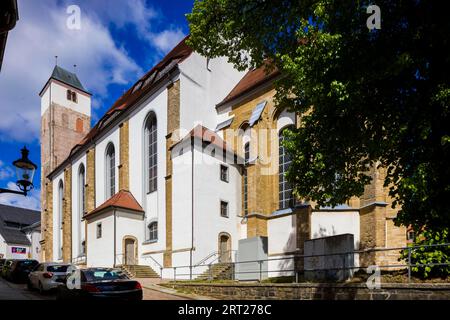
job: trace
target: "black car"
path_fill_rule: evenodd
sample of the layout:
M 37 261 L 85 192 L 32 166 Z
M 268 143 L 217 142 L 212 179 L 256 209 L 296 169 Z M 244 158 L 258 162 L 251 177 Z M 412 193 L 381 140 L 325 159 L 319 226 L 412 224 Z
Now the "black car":
M 35 260 L 30 259 L 26 259 L 24 260 L 16 260 L 11 264 L 10 269 L 6 276 L 7 279 L 13 282 L 20 283 L 25 283 L 27 282 L 29 273 L 39 264 L 39 262 Z
M 57 294 L 57 299 L 62 300 L 97 299 L 137 300 L 142 300 L 143 295 L 142 288 L 139 282 L 128 278 L 127 275 L 120 270 L 108 268 L 89 268 L 79 270 L 72 275 L 68 274 L 63 284 L 58 287 Z M 72 289 L 67 285 L 67 281 L 71 283 L 71 278 L 79 276 L 79 284 Z

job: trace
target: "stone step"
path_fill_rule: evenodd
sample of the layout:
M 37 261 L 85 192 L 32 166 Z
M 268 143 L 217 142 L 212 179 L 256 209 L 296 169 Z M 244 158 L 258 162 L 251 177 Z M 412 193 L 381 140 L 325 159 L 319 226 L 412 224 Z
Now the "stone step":
M 144 278 L 157 278 L 161 277 L 149 266 L 139 265 L 123 265 L 119 267 L 131 277 Z

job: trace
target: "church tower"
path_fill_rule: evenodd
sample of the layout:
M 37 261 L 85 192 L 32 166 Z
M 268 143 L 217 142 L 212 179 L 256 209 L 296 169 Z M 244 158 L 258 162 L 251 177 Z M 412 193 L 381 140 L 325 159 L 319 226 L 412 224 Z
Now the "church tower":
M 41 98 L 41 130 L 40 134 L 41 142 L 41 204 L 42 239 L 41 243 L 42 251 L 42 261 L 48 261 L 53 258 L 52 237 L 53 222 L 52 209 L 47 207 L 47 203 L 51 205 L 49 200 L 53 193 L 50 185 L 47 180 L 47 175 L 51 172 L 67 158 L 71 150 L 90 131 L 91 113 L 91 95 L 83 86 L 75 73 L 70 72 L 56 65 L 52 73 L 39 95 Z

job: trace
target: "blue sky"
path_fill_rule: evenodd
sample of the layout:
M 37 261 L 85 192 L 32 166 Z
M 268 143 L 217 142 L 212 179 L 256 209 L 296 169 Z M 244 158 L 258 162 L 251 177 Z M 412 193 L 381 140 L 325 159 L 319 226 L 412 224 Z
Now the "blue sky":
M 69 70 L 74 70 L 73 64 L 77 65 L 76 72 L 84 86 L 93 94 L 93 125 L 122 93 L 130 87 L 135 81 L 155 64 L 183 37 L 189 33 L 185 14 L 191 11 L 194 0 L 175 0 L 167 1 L 145 0 L 70 0 L 18 0 L 20 19 L 15 28 L 10 32 L 0 77 L 0 187 L 14 188 L 14 169 L 11 163 L 19 157 L 21 148 L 25 145 L 29 148 L 31 160 L 40 166 L 40 147 L 39 143 L 40 115 L 40 99 L 38 94 L 49 77 L 54 66 L 54 56 L 58 54 L 58 64 Z M 28 197 L 0 194 L 0 203 L 10 204 L 33 209 L 40 209 L 40 172 L 36 172 L 34 180 L 36 190 Z M 67 8 L 71 5 L 78 5 L 81 13 L 80 31 L 67 28 Z

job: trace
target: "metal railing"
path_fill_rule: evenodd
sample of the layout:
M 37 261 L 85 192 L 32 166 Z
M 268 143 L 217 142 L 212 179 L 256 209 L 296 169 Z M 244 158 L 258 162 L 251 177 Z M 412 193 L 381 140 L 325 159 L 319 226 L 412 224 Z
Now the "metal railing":
M 277 277 L 292 277 L 292 282 L 299 283 L 302 276 L 306 279 L 314 279 L 319 278 L 344 280 L 350 278 L 360 270 L 367 270 L 375 266 L 379 271 L 407 271 L 408 282 L 411 282 L 413 267 L 421 267 L 450 266 L 450 261 L 439 263 L 412 263 L 412 253 L 423 248 L 442 247 L 450 247 L 450 243 L 388 248 L 376 248 L 344 252 L 308 255 L 294 253 L 286 256 L 270 257 L 266 259 L 224 262 L 220 264 L 230 264 L 228 280 L 249 280 L 262 281 L 273 276 Z M 172 281 L 195 279 L 200 276 L 209 280 L 213 280 L 212 267 L 214 263 L 189 265 L 161 268 L 161 276 L 164 269 L 172 269 Z M 408 253 L 401 259 L 402 251 Z M 376 266 L 376 262 L 381 263 Z

